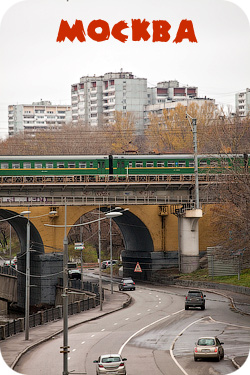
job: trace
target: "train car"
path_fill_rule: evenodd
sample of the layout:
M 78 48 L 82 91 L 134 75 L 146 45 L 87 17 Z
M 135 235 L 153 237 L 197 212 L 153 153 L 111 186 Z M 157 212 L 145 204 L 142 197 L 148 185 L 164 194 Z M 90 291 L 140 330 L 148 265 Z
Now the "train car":
M 152 174 L 158 175 L 163 174 L 169 174 L 173 175 L 178 174 L 194 174 L 194 154 L 165 154 L 163 155 L 113 155 L 113 173 L 116 174 L 139 175 Z M 229 169 L 233 168 L 236 165 L 241 166 L 246 165 L 246 159 L 249 167 L 249 158 L 242 154 L 215 154 L 207 155 L 203 155 L 198 155 L 198 169 L 199 173 L 222 173 Z
M 95 175 L 110 174 L 110 160 L 108 155 L 86 156 L 78 155 L 70 156 L 66 155 L 62 156 L 54 156 L 0 156 L 0 176 L 33 176 L 52 175 L 56 176 L 65 175 Z
M 165 154 L 167 155 L 113 155 L 113 174 L 130 174 L 128 175 L 153 174 L 157 175 L 164 174 L 194 174 L 194 159 L 193 155 L 189 154 L 181 154 L 171 155 Z

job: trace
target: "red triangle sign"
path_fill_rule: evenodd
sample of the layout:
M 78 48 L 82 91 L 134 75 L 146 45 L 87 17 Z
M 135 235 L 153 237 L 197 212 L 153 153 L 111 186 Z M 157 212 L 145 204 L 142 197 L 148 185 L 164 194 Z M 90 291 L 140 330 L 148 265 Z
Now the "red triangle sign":
M 142 270 L 139 264 L 139 263 L 138 261 L 134 270 L 134 272 L 142 272 Z

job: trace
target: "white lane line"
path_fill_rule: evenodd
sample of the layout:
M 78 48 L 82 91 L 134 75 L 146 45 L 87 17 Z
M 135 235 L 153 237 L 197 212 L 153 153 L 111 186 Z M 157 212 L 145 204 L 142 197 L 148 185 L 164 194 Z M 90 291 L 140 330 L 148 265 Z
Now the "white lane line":
M 153 322 L 145 326 L 139 330 L 129 337 L 121 347 L 122 348 L 120 348 L 118 353 L 121 354 L 122 352 L 122 351 L 126 345 L 131 339 L 144 330 L 155 324 L 156 324 L 168 318 L 172 315 L 174 315 L 172 314 L 170 315 L 168 315 Z M 185 310 L 183 309 L 175 313 L 176 314 L 181 312 Z
M 101 332 L 105 331 L 105 329 L 102 329 Z
M 117 325 L 119 323 L 114 323 L 114 325 Z
M 142 314 L 141 313 L 137 313 L 138 316 Z
M 94 334 L 90 336 L 92 337 L 91 338 L 95 336 L 95 334 Z
M 129 320 L 129 318 L 128 316 L 125 320 L 127 320 L 125 321 Z
M 178 337 L 182 335 L 184 331 L 194 324 L 204 319 L 206 319 L 209 317 L 207 316 L 202 318 L 201 318 L 191 323 L 187 326 L 177 335 L 172 343 L 171 347 L 170 348 L 170 354 L 172 358 L 175 363 L 183 373 L 184 375 L 188 375 L 188 374 L 179 363 L 174 356 L 173 351 L 175 343 L 178 338 Z
M 72 352 L 76 351 L 76 349 L 73 349 Z
M 84 341 L 82 342 L 80 343 L 83 344 L 86 342 Z

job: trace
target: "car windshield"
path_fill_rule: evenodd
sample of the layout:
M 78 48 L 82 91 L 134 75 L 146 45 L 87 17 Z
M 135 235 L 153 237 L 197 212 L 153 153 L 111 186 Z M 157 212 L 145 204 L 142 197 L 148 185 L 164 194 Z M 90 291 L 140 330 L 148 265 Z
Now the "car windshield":
M 215 340 L 211 338 L 203 338 L 198 340 L 198 345 L 204 346 L 208 346 L 215 345 Z
M 201 292 L 189 292 L 188 295 L 191 296 L 200 297 L 201 296 Z
M 120 357 L 116 356 L 117 357 L 107 357 L 102 359 L 102 363 L 109 363 L 116 362 L 120 362 Z

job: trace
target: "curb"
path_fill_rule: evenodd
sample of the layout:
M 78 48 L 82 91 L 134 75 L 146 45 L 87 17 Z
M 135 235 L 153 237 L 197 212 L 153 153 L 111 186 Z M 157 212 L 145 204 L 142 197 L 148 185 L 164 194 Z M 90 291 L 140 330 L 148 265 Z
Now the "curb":
M 60 330 L 48 336 L 43 338 L 37 342 L 27 347 L 17 355 L 17 356 L 10 366 L 10 368 L 14 370 L 14 369 L 21 357 L 25 354 L 30 350 L 41 344 L 62 333 L 64 329 L 60 329 Z M 126 293 L 123 293 L 127 295 L 127 301 L 122 304 L 122 306 L 111 311 L 105 313 L 101 313 L 101 314 L 92 318 L 90 318 L 81 322 L 75 323 L 72 324 L 68 326 L 68 330 L 76 327 L 79 325 L 93 321 L 117 311 L 121 310 L 129 306 L 133 298 Z

